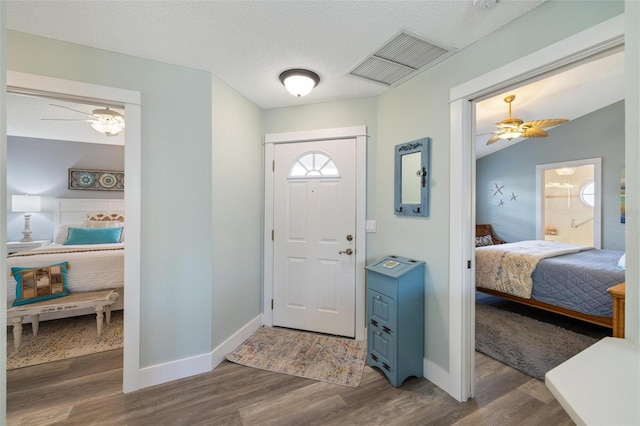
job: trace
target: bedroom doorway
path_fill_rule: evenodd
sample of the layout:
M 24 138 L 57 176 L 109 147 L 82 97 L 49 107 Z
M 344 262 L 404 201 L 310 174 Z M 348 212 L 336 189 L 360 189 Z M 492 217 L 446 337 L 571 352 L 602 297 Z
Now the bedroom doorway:
M 449 299 L 449 374 L 446 386 L 448 392 L 460 401 L 466 401 L 475 395 L 475 330 L 475 292 L 474 285 L 475 249 L 472 242 L 475 229 L 475 200 L 476 196 L 474 138 L 475 130 L 474 101 L 550 70 L 581 60 L 587 57 L 624 44 L 624 15 L 620 15 L 583 31 L 574 37 L 570 37 L 459 85 L 450 90 L 450 192 L 461 196 L 450 198 Z
M 140 233 L 140 159 L 141 155 L 140 142 L 141 124 L 140 115 L 141 96 L 139 92 L 48 77 L 11 71 L 7 71 L 7 87 L 9 92 L 49 97 L 70 101 L 79 101 L 90 104 L 118 106 L 124 109 L 127 117 L 127 124 L 124 132 L 126 140 L 124 170 L 127 175 L 127 190 L 125 194 L 125 213 L 127 220 L 127 249 L 125 253 L 124 281 L 128 283 L 125 305 L 128 314 L 125 318 L 124 336 L 123 391 L 130 392 L 139 388 L 139 332 Z M 0 314 L 6 318 L 6 302 L 0 306 Z M 6 370 L 6 364 L 0 367 Z

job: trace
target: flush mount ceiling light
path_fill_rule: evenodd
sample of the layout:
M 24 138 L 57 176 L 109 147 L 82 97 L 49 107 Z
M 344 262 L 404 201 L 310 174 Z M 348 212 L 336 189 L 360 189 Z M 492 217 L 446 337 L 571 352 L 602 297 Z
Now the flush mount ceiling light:
M 314 87 L 319 83 L 320 79 L 318 75 L 311 71 L 303 69 L 292 69 L 283 72 L 280 74 L 279 79 L 289 92 L 295 96 L 300 97 L 309 94 Z

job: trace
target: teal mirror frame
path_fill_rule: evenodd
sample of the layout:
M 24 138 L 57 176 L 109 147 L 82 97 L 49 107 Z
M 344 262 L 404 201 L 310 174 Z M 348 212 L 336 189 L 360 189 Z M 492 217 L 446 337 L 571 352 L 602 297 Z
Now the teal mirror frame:
M 408 216 L 429 217 L 430 168 L 430 151 L 431 139 L 427 137 L 401 144 L 395 146 L 395 179 L 394 212 L 396 216 Z M 414 170 L 403 170 L 403 163 L 408 165 L 409 161 L 403 161 L 404 156 L 409 156 L 416 153 L 420 155 L 419 164 Z M 410 189 L 412 193 L 409 197 L 407 193 Z

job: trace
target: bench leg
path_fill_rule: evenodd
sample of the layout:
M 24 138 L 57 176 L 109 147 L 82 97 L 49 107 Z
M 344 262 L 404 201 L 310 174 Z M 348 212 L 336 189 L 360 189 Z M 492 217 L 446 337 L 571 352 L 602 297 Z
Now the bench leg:
M 33 315 L 31 315 L 32 327 L 32 332 L 34 337 L 37 336 L 39 328 L 39 315 L 37 314 Z
M 107 305 L 105 308 L 105 314 L 106 324 L 109 325 L 111 320 L 111 305 Z
M 97 308 L 96 306 L 96 311 L 97 331 L 97 337 L 101 337 L 103 326 L 103 308 L 102 306 L 98 306 Z
M 14 345 L 16 353 L 19 349 L 20 349 L 22 337 L 22 317 L 14 317 L 15 318 L 12 318 L 13 329 Z

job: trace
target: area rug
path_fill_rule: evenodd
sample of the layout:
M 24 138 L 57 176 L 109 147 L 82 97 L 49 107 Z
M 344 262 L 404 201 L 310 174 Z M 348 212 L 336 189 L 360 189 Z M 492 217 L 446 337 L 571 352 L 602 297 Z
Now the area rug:
M 23 324 L 22 345 L 19 351 L 15 353 L 12 326 L 7 327 L 7 370 L 30 366 L 114 349 L 123 348 L 123 311 L 113 311 L 111 317 L 110 325 L 103 324 L 102 336 L 97 338 L 96 314 L 40 322 L 37 337 L 32 336 L 31 324 Z
M 490 357 L 519 370 L 528 375 L 544 381 L 545 373 L 598 341 L 598 339 L 573 332 L 557 326 L 530 318 L 505 310 L 476 303 L 476 350 Z
M 278 328 L 262 327 L 234 351 L 227 356 L 228 361 L 247 366 L 351 387 L 359 387 L 366 359 L 366 342 L 349 339 Z

